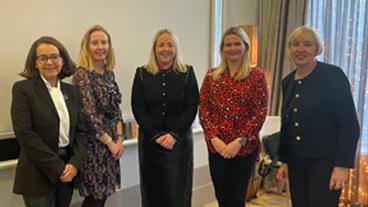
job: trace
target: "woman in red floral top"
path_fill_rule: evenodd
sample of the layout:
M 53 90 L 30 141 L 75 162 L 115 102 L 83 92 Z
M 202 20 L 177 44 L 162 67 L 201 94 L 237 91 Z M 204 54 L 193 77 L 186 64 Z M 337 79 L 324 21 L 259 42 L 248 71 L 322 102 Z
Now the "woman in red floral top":
M 238 27 L 231 27 L 225 31 L 222 38 L 221 45 L 221 63 L 219 67 L 209 70 L 206 75 L 200 93 L 200 99 L 199 116 L 201 124 L 203 128 L 209 152 L 209 159 L 210 171 L 215 190 L 216 196 L 220 207 L 244 207 L 246 189 L 250 175 L 260 148 L 259 133 L 265 119 L 267 113 L 268 99 L 268 91 L 265 76 L 263 72 L 256 68 L 251 68 L 249 58 L 249 39 L 244 30 Z

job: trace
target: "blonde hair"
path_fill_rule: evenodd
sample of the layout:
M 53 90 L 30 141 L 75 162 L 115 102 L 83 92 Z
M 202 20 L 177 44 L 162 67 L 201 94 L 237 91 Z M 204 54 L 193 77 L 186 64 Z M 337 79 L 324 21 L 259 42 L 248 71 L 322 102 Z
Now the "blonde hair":
M 155 50 L 158 38 L 163 34 L 169 34 L 173 40 L 175 48 L 176 48 L 176 53 L 175 57 L 173 61 L 174 70 L 178 72 L 185 73 L 187 70 L 186 64 L 183 63 L 179 46 L 179 42 L 175 34 L 171 31 L 167 29 L 160 29 L 154 36 L 152 45 L 150 50 L 150 54 L 148 62 L 144 65 L 144 68 L 149 72 L 153 74 L 157 74 L 159 70 L 159 69 L 156 57 Z
M 83 39 L 82 39 L 79 57 L 79 66 L 85 68 L 89 70 L 93 70 L 94 69 L 93 64 L 93 59 L 91 55 L 91 51 L 89 50 L 89 46 L 90 38 L 91 34 L 98 31 L 105 33 L 108 37 L 109 49 L 108 54 L 105 60 L 105 65 L 106 69 L 112 71 L 115 66 L 116 63 L 115 58 L 115 54 L 112 46 L 111 37 L 107 30 L 103 28 L 103 27 L 99 25 L 96 25 L 87 30 L 87 31 L 84 35 Z
M 307 36 L 311 37 L 314 41 L 316 45 L 317 49 L 316 54 L 317 52 L 317 55 L 321 54 L 323 50 L 323 45 L 315 30 L 313 28 L 305 26 L 301 26 L 296 28 L 295 28 L 289 36 L 287 40 L 287 44 L 288 50 L 289 52 L 289 48 L 292 42 L 296 40 L 298 38 L 304 36 L 304 37 Z
M 235 35 L 239 36 L 244 44 L 245 48 L 245 49 L 240 66 L 239 70 L 235 76 L 234 77 L 235 80 L 241 80 L 245 78 L 249 73 L 251 69 L 250 60 L 250 52 L 249 50 L 250 46 L 250 42 L 248 37 L 245 31 L 240 27 L 229 27 L 224 33 L 222 37 L 220 47 L 220 51 L 221 61 L 219 66 L 215 68 L 213 72 L 212 71 L 212 76 L 213 80 L 217 80 L 221 77 L 220 76 L 225 70 L 228 66 L 227 61 L 225 57 L 223 52 L 224 42 L 225 37 L 229 35 Z

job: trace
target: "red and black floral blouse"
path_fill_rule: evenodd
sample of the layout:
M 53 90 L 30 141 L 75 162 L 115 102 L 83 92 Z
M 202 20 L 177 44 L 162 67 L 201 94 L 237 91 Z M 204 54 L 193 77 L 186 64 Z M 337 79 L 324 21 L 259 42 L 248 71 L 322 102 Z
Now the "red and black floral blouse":
M 203 128 L 209 152 L 215 153 L 216 152 L 210 141 L 213 138 L 217 136 L 227 144 L 237 138 L 247 138 L 247 143 L 240 150 L 238 156 L 245 156 L 253 152 L 259 144 L 259 132 L 266 117 L 268 104 L 268 90 L 265 75 L 261 70 L 254 68 L 244 80 L 236 80 L 232 78 L 227 70 L 222 74 L 218 80 L 213 80 L 211 72 L 215 69 L 210 69 L 207 73 L 203 82 L 200 93 L 200 99 L 199 114 L 200 122 Z

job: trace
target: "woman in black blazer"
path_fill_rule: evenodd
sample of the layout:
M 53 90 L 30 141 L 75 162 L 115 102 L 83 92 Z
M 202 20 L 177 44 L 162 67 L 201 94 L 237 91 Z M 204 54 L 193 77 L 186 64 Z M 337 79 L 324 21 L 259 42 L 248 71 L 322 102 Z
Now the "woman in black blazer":
M 154 38 L 150 58 L 147 64 L 142 67 L 137 68 L 133 85 L 132 96 L 132 107 L 134 115 L 139 125 L 139 155 L 141 183 L 142 207 L 191 207 L 192 178 L 193 162 L 193 145 L 191 125 L 196 115 L 198 102 L 198 88 L 194 72 L 192 67 L 182 63 L 179 54 L 178 42 L 174 34 L 166 28 L 157 32 Z
M 14 193 L 23 195 L 24 202 L 27 207 L 68 207 L 71 201 L 73 190 L 72 180 L 78 185 L 77 176 L 80 172 L 85 154 L 86 143 L 83 137 L 84 127 L 81 113 L 79 95 L 74 87 L 60 81 L 74 72 L 75 66 L 64 46 L 58 41 L 51 37 L 42 37 L 33 43 L 26 60 L 25 69 L 20 75 L 27 79 L 15 83 L 13 87 L 13 95 L 11 107 L 11 115 L 15 136 L 21 148 L 14 183 Z
M 316 61 L 315 57 L 321 53 L 322 46 L 318 37 L 313 29 L 303 26 L 294 30 L 288 39 L 288 52 L 296 67 L 297 68 L 284 78 L 282 83 L 283 97 L 281 124 L 281 137 L 279 147 L 279 157 L 283 163 L 278 173 L 278 179 L 284 179 L 289 176 L 292 203 L 294 207 L 337 207 L 341 191 L 347 180 L 349 168 L 353 168 L 359 133 L 359 125 L 357 119 L 356 112 L 348 80 L 344 73 L 339 67 L 321 62 Z

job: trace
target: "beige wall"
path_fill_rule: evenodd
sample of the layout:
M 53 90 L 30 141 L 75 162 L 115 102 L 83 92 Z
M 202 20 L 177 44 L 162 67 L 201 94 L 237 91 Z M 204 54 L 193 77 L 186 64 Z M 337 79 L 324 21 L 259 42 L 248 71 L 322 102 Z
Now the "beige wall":
M 43 35 L 49 35 L 55 37 L 64 43 L 74 59 L 77 60 L 80 42 L 85 30 L 95 24 L 100 24 L 106 27 L 111 34 L 117 58 L 116 72 L 118 83 L 123 94 L 123 100 L 122 109 L 125 116 L 131 116 L 130 101 L 130 95 L 132 80 L 136 67 L 145 63 L 148 57 L 151 41 L 154 34 L 158 29 L 165 27 L 169 28 L 175 32 L 180 40 L 184 61 L 194 66 L 199 82 L 203 77 L 204 71 L 208 68 L 209 60 L 210 26 L 210 0 L 127 0 L 110 0 L 106 1 L 94 0 L 34 0 L 30 1 L 22 0 L 1 0 L 0 15 L 1 34 L 0 43 L 0 66 L 1 70 L 0 81 L 0 138 L 6 136 L 6 132 L 11 131 L 10 115 L 11 87 L 16 80 L 21 79 L 17 74 L 22 70 L 27 52 L 33 41 Z
M 258 0 L 223 0 L 224 4 L 224 19 L 223 24 L 224 22 L 223 28 L 225 29 L 229 27 L 229 26 L 238 25 L 253 24 L 257 24 L 257 16 L 258 4 Z
M 209 65 L 210 21 L 210 0 L 110 0 L 106 1 L 88 0 L 34 0 L 30 1 L 22 0 L 1 0 L 0 15 L 0 24 L 2 28 L 0 38 L 0 68 L 2 72 L 0 76 L 0 140 L 6 131 L 11 130 L 9 110 L 11 95 L 11 87 L 15 80 L 20 79 L 16 74 L 22 70 L 26 54 L 32 42 L 37 38 L 43 35 L 51 35 L 63 42 L 75 60 L 77 57 L 81 38 L 86 29 L 94 24 L 102 24 L 110 31 L 117 56 L 117 67 L 116 73 L 119 85 L 123 93 L 123 111 L 126 116 L 130 116 L 130 92 L 133 75 L 137 66 L 145 63 L 153 35 L 159 28 L 168 27 L 176 33 L 181 43 L 184 60 L 188 63 L 194 65 L 199 85 L 202 81 L 203 76 Z M 195 133 L 194 138 L 194 174 L 193 207 L 198 207 L 200 202 L 207 202 L 214 199 L 212 188 L 209 177 L 206 145 L 202 133 Z M 107 206 L 139 206 L 127 204 L 124 196 L 127 190 L 134 189 L 135 194 L 139 184 L 138 169 L 137 147 L 135 143 L 125 143 L 125 153 L 121 160 L 123 189 L 109 200 Z M 226 5 L 226 25 L 254 23 L 256 19 L 256 0 L 223 0 L 230 5 Z M 14 164 L 0 163 L 0 199 L 4 207 L 24 206 L 21 197 L 11 193 L 14 173 Z M 76 192 L 73 201 L 74 206 L 78 206 L 81 199 Z M 134 194 L 133 198 L 137 204 L 140 195 Z

